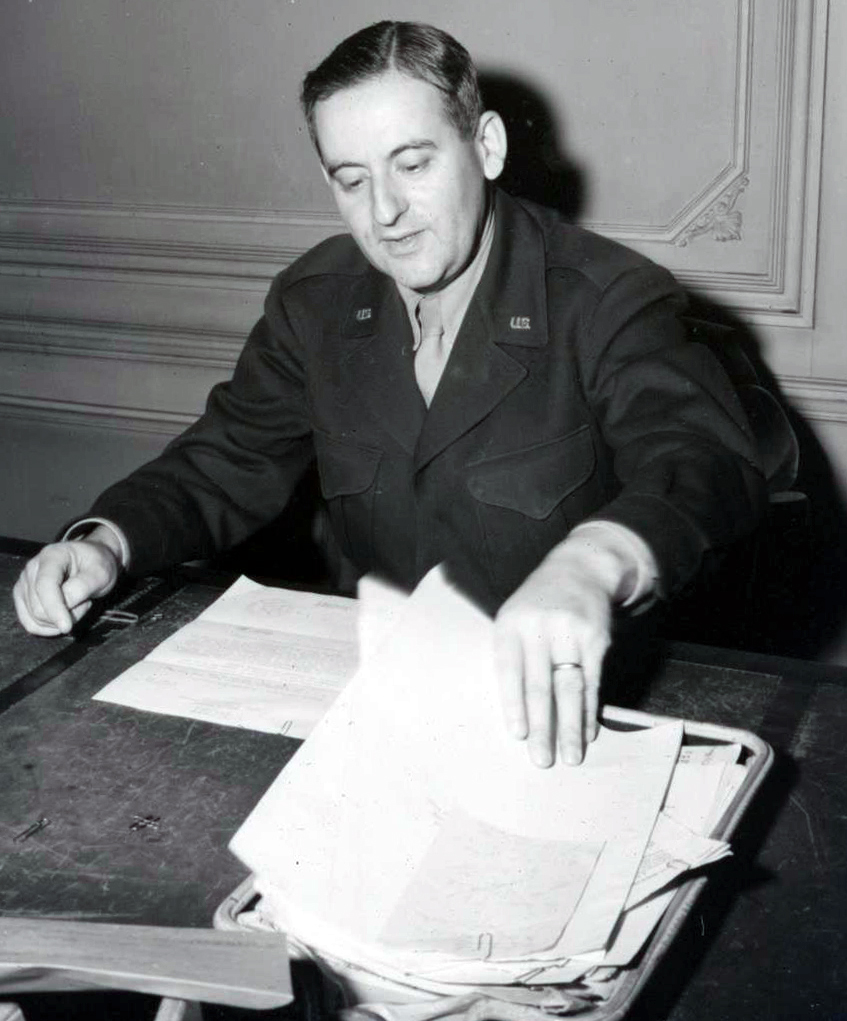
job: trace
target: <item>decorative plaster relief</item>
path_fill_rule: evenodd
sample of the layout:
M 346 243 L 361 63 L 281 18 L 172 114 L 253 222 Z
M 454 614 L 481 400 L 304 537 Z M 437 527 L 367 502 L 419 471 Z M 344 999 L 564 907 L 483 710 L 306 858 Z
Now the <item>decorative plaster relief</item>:
M 709 233 L 714 240 L 722 242 L 742 240 L 741 230 L 743 222 L 742 212 L 734 208 L 739 197 L 749 183 L 749 177 L 745 175 L 737 180 L 692 223 L 686 227 L 675 242 L 681 247 L 687 246 L 692 239 Z

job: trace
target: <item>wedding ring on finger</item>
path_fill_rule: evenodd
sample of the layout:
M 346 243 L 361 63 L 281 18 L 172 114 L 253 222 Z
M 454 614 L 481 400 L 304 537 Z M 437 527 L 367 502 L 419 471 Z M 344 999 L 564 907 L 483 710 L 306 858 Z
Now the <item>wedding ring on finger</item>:
M 585 682 L 582 664 L 573 662 L 551 664 L 551 680 L 553 684 L 562 689 L 573 690 L 584 688 Z

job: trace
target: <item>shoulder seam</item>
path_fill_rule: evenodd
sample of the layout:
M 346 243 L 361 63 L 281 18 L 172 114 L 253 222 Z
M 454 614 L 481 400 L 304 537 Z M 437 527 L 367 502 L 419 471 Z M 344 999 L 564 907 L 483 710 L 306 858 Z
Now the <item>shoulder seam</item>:
M 355 278 L 362 276 L 366 272 L 369 265 L 359 251 L 351 237 L 345 234 L 331 236 L 305 252 L 279 274 L 279 285 L 281 289 L 286 290 L 301 282 L 324 277 Z M 341 248 L 336 266 L 327 265 L 326 250 L 332 247 Z

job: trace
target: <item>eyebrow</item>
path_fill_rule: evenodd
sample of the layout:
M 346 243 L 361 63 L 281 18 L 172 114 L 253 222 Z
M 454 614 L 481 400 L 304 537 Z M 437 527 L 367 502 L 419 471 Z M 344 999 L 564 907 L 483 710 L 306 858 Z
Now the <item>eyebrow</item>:
M 426 139 L 416 139 L 404 143 L 398 146 L 389 153 L 388 159 L 392 160 L 407 151 L 429 150 L 433 150 L 437 148 L 436 142 Z M 364 165 L 351 161 L 341 161 L 328 164 L 326 168 L 328 174 L 333 177 L 340 171 L 344 169 L 362 169 Z

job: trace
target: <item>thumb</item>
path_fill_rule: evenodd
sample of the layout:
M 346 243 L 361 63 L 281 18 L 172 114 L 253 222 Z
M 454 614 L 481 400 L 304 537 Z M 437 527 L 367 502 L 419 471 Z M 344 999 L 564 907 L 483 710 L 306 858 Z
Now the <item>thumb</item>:
M 83 575 L 75 575 L 62 584 L 62 593 L 67 607 L 70 611 L 89 601 L 94 594 L 94 585 L 90 577 Z

